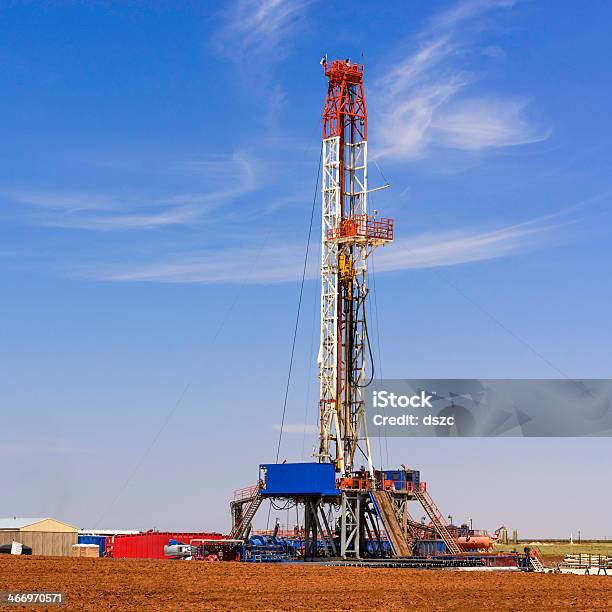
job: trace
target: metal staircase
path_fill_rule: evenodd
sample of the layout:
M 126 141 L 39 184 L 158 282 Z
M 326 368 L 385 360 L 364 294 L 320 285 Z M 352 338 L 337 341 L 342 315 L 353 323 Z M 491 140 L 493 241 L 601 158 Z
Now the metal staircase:
M 414 493 L 433 525 L 436 531 L 440 537 L 445 543 L 450 554 L 458 554 L 461 552 L 457 544 L 454 540 L 446 527 L 446 523 L 440 511 L 425 489 L 422 489 Z
M 529 556 L 529 562 L 531 570 L 537 572 L 542 572 L 540 573 L 546 572 L 546 568 L 542 563 L 539 553 L 535 550 L 531 549 Z
M 251 523 L 255 515 L 263 500 L 263 498 L 259 492 L 256 492 L 253 496 L 246 510 L 239 518 L 236 522 L 230 534 L 230 539 L 242 539 L 244 538 Z

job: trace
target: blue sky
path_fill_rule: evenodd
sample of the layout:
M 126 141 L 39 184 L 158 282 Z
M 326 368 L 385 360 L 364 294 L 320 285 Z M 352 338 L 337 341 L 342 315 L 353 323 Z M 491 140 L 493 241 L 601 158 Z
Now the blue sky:
M 370 184 L 390 182 L 393 188 L 373 194 L 370 205 L 396 220 L 396 241 L 374 259 L 377 370 L 386 378 L 611 377 L 610 181 L 612 11 L 605 1 L 559 6 L 553 1 L 473 0 L 435 3 L 416 2 L 354 3 L 351 11 L 317 1 L 272 0 L 208 3 L 158 2 L 1 2 L 0 7 L 0 144 L 1 396 L 5 474 L 0 515 L 53 515 L 82 526 L 226 529 L 231 491 L 256 479 L 257 463 L 274 460 L 320 144 L 325 79 L 318 63 L 322 53 L 365 62 L 369 126 Z M 612 536 L 609 525 L 611 449 L 609 438 L 542 440 L 389 440 L 389 465 L 404 463 L 420 468 L 442 510 L 494 530 L 502 522 L 529 536 Z M 318 252 L 316 239 L 311 249 L 281 456 L 291 460 L 308 459 L 312 447 L 317 398 Z M 590 492 L 588 508 L 566 489 L 577 485 Z

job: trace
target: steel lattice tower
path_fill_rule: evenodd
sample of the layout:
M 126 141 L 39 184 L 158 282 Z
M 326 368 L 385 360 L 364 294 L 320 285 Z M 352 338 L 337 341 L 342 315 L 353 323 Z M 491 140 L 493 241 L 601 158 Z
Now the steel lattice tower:
M 320 381 L 320 438 L 317 456 L 319 463 L 331 463 L 336 469 L 311 463 L 281 464 L 261 464 L 258 485 L 238 492 L 232 504 L 232 541 L 242 541 L 248 534 L 253 517 L 264 499 L 283 499 L 304 511 L 304 559 L 328 557 L 357 560 L 369 557 L 411 558 L 416 539 L 437 534 L 443 541 L 453 556 L 460 552 L 439 510 L 431 498 L 418 470 L 374 470 L 365 416 L 365 390 L 374 372 L 370 369 L 372 355 L 366 315 L 368 259 L 376 247 L 393 240 L 393 221 L 367 214 L 367 194 L 384 187 L 368 189 L 367 162 L 367 139 L 368 121 L 363 86 L 364 66 L 345 60 L 328 61 L 322 62 L 329 82 L 323 116 L 322 183 L 321 335 L 318 360 Z M 431 526 L 412 521 L 407 503 L 417 500 L 431 521 Z
M 366 281 L 367 259 L 375 247 L 393 240 L 393 221 L 367 215 L 367 113 L 363 85 L 364 66 L 346 60 L 322 61 L 329 83 L 323 118 L 322 168 L 323 172 L 322 191 L 321 334 L 318 360 L 320 381 L 320 427 L 319 462 L 331 461 L 341 476 L 349 475 L 355 470 L 357 461 L 365 465 L 373 481 L 374 473 L 365 417 L 364 388 L 367 384 L 366 352 L 370 354 L 366 318 L 366 299 L 368 291 Z M 357 456 L 357 450 L 362 454 L 361 462 Z
M 367 194 L 384 187 L 368 189 L 367 160 L 367 140 L 368 122 L 363 85 L 364 66 L 345 60 L 328 61 L 322 61 L 329 82 L 323 117 L 322 168 L 322 202 L 321 327 L 319 356 L 320 404 L 318 462 L 333 464 L 336 474 L 329 466 L 310 463 L 282 464 L 261 464 L 257 486 L 238 492 L 232 504 L 232 541 L 240 541 L 248 535 L 252 519 L 264 499 L 283 499 L 304 511 L 304 558 L 336 557 L 357 560 L 369 557 L 411 558 L 416 539 L 438 534 L 452 555 L 460 552 L 443 516 L 427 492 L 426 483 L 420 481 L 420 471 L 404 468 L 395 470 L 373 469 L 365 415 L 365 390 L 373 375 L 372 355 L 366 315 L 368 259 L 376 247 L 393 241 L 393 221 L 367 214 Z M 409 501 L 418 501 L 431 522 L 430 526 L 411 520 L 408 507 Z

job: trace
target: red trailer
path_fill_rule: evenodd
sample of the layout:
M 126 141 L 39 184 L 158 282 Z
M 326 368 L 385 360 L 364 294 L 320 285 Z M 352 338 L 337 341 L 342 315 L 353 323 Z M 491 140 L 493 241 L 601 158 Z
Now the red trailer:
M 106 538 L 106 556 L 110 557 L 121 558 L 164 559 L 164 547 L 172 539 L 188 544 L 195 539 L 226 539 L 221 533 L 196 532 L 192 533 L 178 532 L 151 532 L 144 533 L 125 535 L 110 536 Z

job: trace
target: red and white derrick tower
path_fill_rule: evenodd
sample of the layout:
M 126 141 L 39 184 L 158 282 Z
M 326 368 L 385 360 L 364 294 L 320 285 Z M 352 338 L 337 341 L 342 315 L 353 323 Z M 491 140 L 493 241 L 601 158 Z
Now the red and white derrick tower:
M 360 559 L 365 556 L 384 556 L 406 557 L 412 554 L 414 540 L 427 530 L 442 537 L 450 553 L 457 554 L 459 550 L 445 524 L 443 516 L 426 492 L 417 470 L 395 470 L 399 479 L 383 469 L 374 471 L 365 415 L 365 391 L 373 375 L 372 355 L 367 323 L 367 263 L 375 248 L 393 241 L 393 221 L 368 214 L 368 194 L 380 188 L 368 189 L 367 153 L 368 120 L 363 85 L 364 67 L 346 60 L 322 63 L 329 82 L 323 117 L 322 166 L 322 202 L 321 327 L 319 357 L 320 405 L 318 462 L 332 464 L 336 471 L 335 481 L 330 466 L 307 464 L 261 464 L 259 484 L 246 494 L 242 491 L 232 504 L 232 539 L 244 538 L 263 498 L 284 499 L 304 508 L 304 558 L 311 559 L 326 556 Z M 407 502 L 417 499 L 432 522 L 431 529 L 411 520 Z
M 366 299 L 368 291 L 366 282 L 367 260 L 376 247 L 393 240 L 393 221 L 368 214 L 367 134 L 368 122 L 363 86 L 364 66 L 345 60 L 322 61 L 329 83 L 323 118 L 322 167 L 323 175 L 322 190 L 321 334 L 318 360 L 320 381 L 320 439 L 318 457 L 320 462 L 333 462 L 340 476 L 349 476 L 358 466 L 365 465 L 374 483 L 374 473 L 365 417 L 364 388 L 368 384 L 367 359 L 370 354 L 366 318 Z

